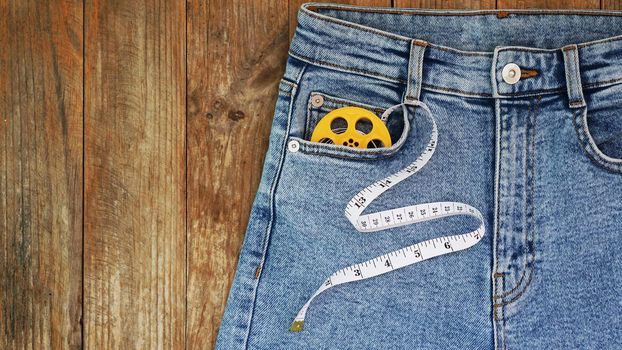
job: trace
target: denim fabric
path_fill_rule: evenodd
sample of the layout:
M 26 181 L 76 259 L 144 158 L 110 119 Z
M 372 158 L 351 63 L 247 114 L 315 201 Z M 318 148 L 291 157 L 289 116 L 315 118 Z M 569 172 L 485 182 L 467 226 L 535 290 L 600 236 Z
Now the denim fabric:
M 622 12 L 522 10 L 492 11 L 440 11 L 373 8 L 308 3 L 301 9 L 284 76 L 281 81 L 261 183 L 256 196 L 217 343 L 219 349 L 622 349 L 622 257 L 619 246 L 622 230 Z M 288 330 L 294 316 L 323 280 L 336 270 L 427 239 L 474 229 L 478 224 L 469 218 L 454 217 L 364 234 L 357 232 L 343 214 L 346 204 L 359 190 L 409 165 L 425 149 L 431 128 L 425 118 L 417 118 L 418 108 L 388 121 L 395 145 L 386 148 L 360 149 L 309 142 L 309 136 L 318 120 L 330 110 L 345 106 L 361 106 L 377 113 L 402 102 L 413 97 L 428 106 L 438 126 L 438 147 L 426 167 L 374 201 L 369 212 L 428 202 L 451 201 L 467 203 L 483 213 L 487 235 L 473 248 L 429 260 L 374 278 L 337 286 L 319 296 L 310 306 L 303 331 L 294 334 Z M 521 67 L 522 77 L 516 84 L 505 83 L 501 70 L 511 62 Z M 324 104 L 317 108 L 310 100 L 316 94 L 324 96 Z M 291 139 L 299 142 L 300 150 L 293 152 L 286 146 Z

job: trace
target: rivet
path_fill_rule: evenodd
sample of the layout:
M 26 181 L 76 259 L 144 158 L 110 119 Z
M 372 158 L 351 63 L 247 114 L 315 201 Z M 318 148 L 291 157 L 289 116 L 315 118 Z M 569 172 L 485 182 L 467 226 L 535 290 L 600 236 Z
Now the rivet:
M 288 143 L 288 150 L 291 152 L 298 152 L 300 146 L 298 141 L 294 140 L 293 140 Z
M 316 94 L 311 97 L 311 103 L 313 107 L 317 108 L 321 107 L 324 103 L 324 98 L 322 95 Z

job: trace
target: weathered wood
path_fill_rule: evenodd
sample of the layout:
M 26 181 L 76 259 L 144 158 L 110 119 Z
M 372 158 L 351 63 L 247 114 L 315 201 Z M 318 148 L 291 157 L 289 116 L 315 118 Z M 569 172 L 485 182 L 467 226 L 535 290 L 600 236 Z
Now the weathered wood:
M 0 349 L 75 349 L 81 347 L 82 202 L 82 3 L 74 0 L 52 1 L 0 1 Z
M 602 0 L 602 5 L 601 3 L 602 9 L 609 10 L 622 10 L 622 0 Z
M 194 0 L 188 2 L 188 250 L 188 348 L 210 348 L 214 343 L 244 235 L 250 209 L 259 181 L 268 138 L 277 90 L 277 83 L 283 73 L 288 44 L 288 15 L 281 0 L 210 1 Z
M 494 9 L 496 5 L 496 0 L 463 0 L 459 1 L 445 0 L 395 0 L 395 7 L 418 8 L 452 9 Z
M 573 9 L 600 9 L 600 0 L 573 0 L 569 1 L 553 0 L 497 0 L 497 8 L 512 9 L 537 8 L 550 9 L 560 8 Z
M 314 2 L 337 3 L 348 4 L 362 6 L 391 7 L 392 5 L 392 0 L 320 0 L 318 1 L 312 1 Z M 303 0 L 289 0 L 290 19 L 289 26 L 290 33 L 290 37 L 293 36 L 297 23 L 296 15 L 299 9 L 302 4 L 311 1 Z
M 185 339 L 185 64 L 185 4 L 181 1 L 152 0 L 142 1 L 103 1 L 87 0 L 85 4 L 85 65 L 85 147 L 84 286 L 84 342 L 87 348 L 154 349 L 184 347 Z

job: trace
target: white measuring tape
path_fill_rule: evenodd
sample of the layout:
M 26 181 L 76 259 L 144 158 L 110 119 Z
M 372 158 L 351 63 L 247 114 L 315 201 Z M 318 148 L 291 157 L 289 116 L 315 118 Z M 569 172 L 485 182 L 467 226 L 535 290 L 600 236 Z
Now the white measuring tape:
M 436 148 L 438 136 L 437 125 L 428 107 L 420 101 L 414 101 L 394 106 L 386 110 L 382 116 L 383 121 L 397 108 L 401 106 L 406 114 L 406 104 L 418 106 L 425 110 L 432 124 L 432 130 L 430 139 L 423 153 L 412 163 L 404 169 L 370 185 L 354 196 L 347 205 L 345 214 L 348 219 L 359 232 L 370 232 L 458 215 L 467 215 L 479 219 L 480 225 L 476 230 L 462 234 L 436 238 L 418 243 L 339 270 L 326 279 L 299 311 L 290 327 L 291 332 L 300 332 L 303 328 L 306 314 L 311 303 L 318 295 L 335 286 L 346 283 L 370 278 L 432 258 L 438 256 L 466 249 L 478 243 L 482 238 L 485 232 L 484 220 L 481 213 L 475 208 L 467 204 L 455 202 L 439 202 L 420 204 L 363 215 L 362 213 L 369 204 L 383 193 L 423 168 L 432 156 Z

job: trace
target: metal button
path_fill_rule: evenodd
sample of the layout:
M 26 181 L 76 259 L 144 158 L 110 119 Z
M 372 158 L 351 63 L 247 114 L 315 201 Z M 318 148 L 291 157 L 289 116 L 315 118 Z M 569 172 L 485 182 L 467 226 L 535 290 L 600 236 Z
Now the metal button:
M 512 63 L 505 65 L 502 71 L 502 77 L 504 81 L 508 84 L 514 84 L 518 82 L 520 80 L 521 76 L 521 70 L 519 66 L 513 63 Z
M 298 141 L 294 140 L 293 140 L 288 143 L 288 148 L 290 152 L 298 152 L 300 146 Z
M 324 102 L 324 98 L 322 95 L 316 94 L 317 95 L 313 95 L 311 99 L 311 103 L 313 107 L 318 108 L 322 106 Z

